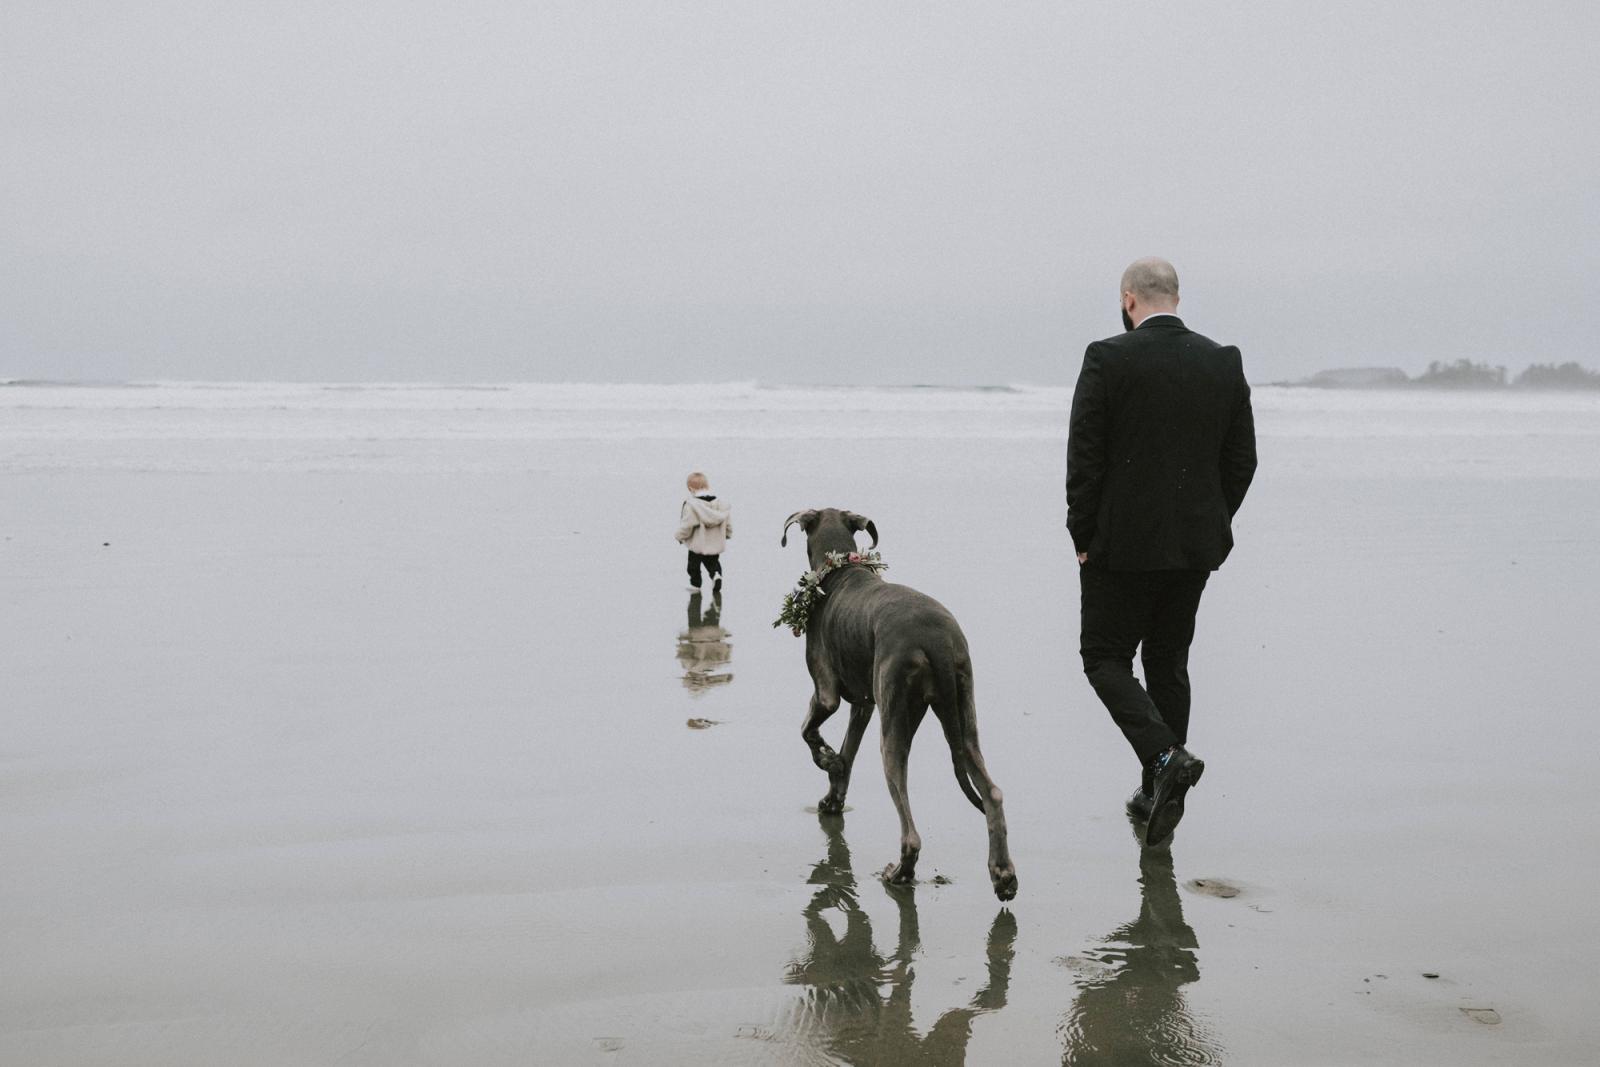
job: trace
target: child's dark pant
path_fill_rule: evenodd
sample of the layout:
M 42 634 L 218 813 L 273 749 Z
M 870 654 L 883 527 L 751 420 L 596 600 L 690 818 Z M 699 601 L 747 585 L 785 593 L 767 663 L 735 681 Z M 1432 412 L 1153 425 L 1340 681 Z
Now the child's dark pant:
M 722 573 L 719 555 L 697 553 L 691 550 L 688 554 L 687 568 L 690 584 L 696 588 L 702 585 L 701 569 L 703 565 L 706 573 L 714 579 L 720 578 Z

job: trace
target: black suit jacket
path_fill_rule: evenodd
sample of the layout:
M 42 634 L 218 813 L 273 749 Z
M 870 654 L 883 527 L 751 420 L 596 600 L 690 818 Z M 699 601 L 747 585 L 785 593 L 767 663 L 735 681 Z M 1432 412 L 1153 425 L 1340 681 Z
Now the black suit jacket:
M 1067 461 L 1067 525 L 1077 551 L 1088 553 L 1091 564 L 1118 570 L 1217 569 L 1232 548 L 1231 520 L 1249 488 L 1257 464 L 1250 393 L 1238 348 L 1218 344 L 1190 330 L 1176 316 L 1159 316 L 1142 323 L 1138 329 L 1088 345 L 1072 405 Z

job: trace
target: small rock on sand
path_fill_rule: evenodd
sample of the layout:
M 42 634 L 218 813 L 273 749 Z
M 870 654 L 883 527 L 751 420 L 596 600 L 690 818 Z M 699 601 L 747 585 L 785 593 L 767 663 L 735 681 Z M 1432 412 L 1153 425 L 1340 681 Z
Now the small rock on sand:
M 722 723 L 720 720 L 713 720 L 702 718 L 689 718 L 686 724 L 690 729 L 703 730 Z
M 1190 891 L 1204 895 L 1208 895 L 1224 899 L 1228 899 L 1239 896 L 1241 892 L 1240 888 L 1227 882 L 1216 879 L 1193 879 L 1184 884 Z
M 734 1035 L 738 1038 L 769 1042 L 777 1040 L 777 1035 L 770 1028 L 762 1025 L 745 1025 L 739 1027 Z

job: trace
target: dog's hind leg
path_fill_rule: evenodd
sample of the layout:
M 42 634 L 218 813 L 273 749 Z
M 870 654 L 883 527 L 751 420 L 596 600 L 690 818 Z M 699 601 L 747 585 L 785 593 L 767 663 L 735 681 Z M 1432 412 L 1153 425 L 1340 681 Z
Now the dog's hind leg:
M 845 738 L 838 755 L 840 766 L 837 770 L 829 772 L 830 782 L 829 792 L 818 802 L 818 812 L 824 814 L 834 814 L 842 812 L 856 754 L 874 708 L 870 701 L 852 702 L 850 719 Z
M 993 887 L 999 901 L 1008 901 L 1015 897 L 1018 886 L 1016 872 L 1008 850 L 1007 831 L 1003 809 L 1003 794 L 988 773 L 975 735 L 970 735 L 966 740 L 966 755 L 973 784 L 983 799 L 989 839 L 989 870 Z
M 975 707 L 970 676 L 957 675 L 952 694 L 947 687 L 946 698 L 935 704 L 935 714 L 940 720 L 951 748 L 957 776 L 966 795 L 980 806 L 985 815 L 989 840 L 989 871 L 995 893 L 1001 901 L 1013 900 L 1017 891 L 1017 877 L 1009 852 L 1003 805 L 1003 793 L 988 773 L 978 742 Z M 953 708 L 949 698 L 954 695 Z
M 890 865 L 884 872 L 884 879 L 892 884 L 909 884 L 915 881 L 915 867 L 920 853 L 921 841 L 911 815 L 908 794 L 908 759 L 912 739 L 927 709 L 919 698 L 912 704 L 903 691 L 884 702 L 882 718 L 882 751 L 886 780 L 901 823 L 901 847 L 899 863 Z

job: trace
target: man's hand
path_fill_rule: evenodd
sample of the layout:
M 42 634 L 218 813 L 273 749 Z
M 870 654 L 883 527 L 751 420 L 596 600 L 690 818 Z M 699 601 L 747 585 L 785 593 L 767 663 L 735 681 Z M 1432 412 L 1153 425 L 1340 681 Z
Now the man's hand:
M 1088 559 L 1088 554 L 1080 551 L 1077 555 L 1077 560 L 1080 565 L 1085 564 Z

